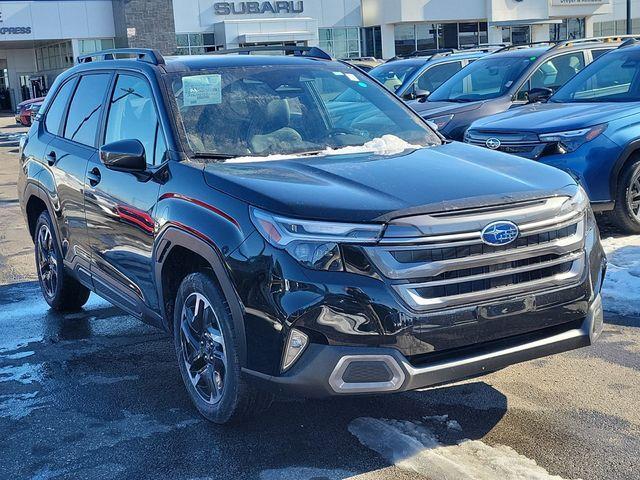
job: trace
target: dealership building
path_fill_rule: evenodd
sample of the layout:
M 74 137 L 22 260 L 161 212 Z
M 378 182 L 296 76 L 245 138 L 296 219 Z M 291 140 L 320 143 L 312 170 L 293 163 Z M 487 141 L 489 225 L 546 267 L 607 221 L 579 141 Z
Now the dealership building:
M 114 47 L 152 47 L 166 54 L 198 54 L 235 47 L 262 45 L 299 45 L 320 46 L 338 58 L 369 56 L 388 58 L 417 50 L 439 48 L 468 48 L 480 44 L 523 43 L 625 33 L 626 0 L 309 0 L 275 1 L 157 0 L 28 0 L 24 1 L 0 1 L 0 109 L 12 109 L 19 101 L 44 94 L 59 73 L 73 65 L 79 55 Z M 633 0 L 633 6 L 640 18 L 640 0 Z M 634 30 L 640 32 L 640 23 L 634 22 Z

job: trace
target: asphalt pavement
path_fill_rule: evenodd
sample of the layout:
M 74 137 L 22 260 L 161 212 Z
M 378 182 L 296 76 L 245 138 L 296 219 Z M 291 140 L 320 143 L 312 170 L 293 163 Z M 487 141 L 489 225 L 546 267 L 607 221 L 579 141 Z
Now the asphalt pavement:
M 279 399 L 269 412 L 240 426 L 219 427 L 205 422 L 191 405 L 184 390 L 169 336 L 141 323 L 94 296 L 81 312 L 63 315 L 50 311 L 41 297 L 34 275 L 32 248 L 16 202 L 15 181 L 17 166 L 15 150 L 0 147 L 0 479 L 101 478 L 313 480 L 340 479 L 440 479 L 431 453 L 442 457 L 466 444 L 476 453 L 505 454 L 496 460 L 514 459 L 548 472 L 548 476 L 527 477 L 595 480 L 640 478 L 640 319 L 607 314 L 604 336 L 592 347 L 514 366 L 488 376 L 450 386 L 396 395 L 315 401 Z M 374 439 L 361 427 L 374 424 L 382 429 Z M 388 426 L 402 427 L 403 437 L 386 434 Z M 428 432 L 438 441 L 430 443 Z

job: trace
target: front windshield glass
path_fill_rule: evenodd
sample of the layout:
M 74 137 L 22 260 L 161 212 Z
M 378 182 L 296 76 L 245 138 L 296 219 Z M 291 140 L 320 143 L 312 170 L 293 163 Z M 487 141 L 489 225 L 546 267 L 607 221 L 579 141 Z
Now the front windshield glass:
M 549 101 L 559 103 L 590 102 L 631 102 L 640 101 L 640 83 L 639 79 L 640 67 L 640 49 L 621 49 L 603 56 L 583 70 L 556 92 L 556 93 Z
M 391 62 L 377 67 L 371 70 L 369 74 L 384 85 L 388 89 L 393 92 L 394 92 L 410 77 L 417 71 L 420 66 L 420 64 L 413 62 L 401 62 Z
M 234 157 L 307 154 L 346 147 L 359 147 L 386 136 L 402 144 L 422 147 L 441 143 L 438 136 L 391 94 L 355 69 L 334 63 L 312 66 L 255 66 L 223 67 L 213 70 L 172 74 L 167 77 L 187 140 L 192 151 L 197 154 Z
M 507 93 L 509 90 L 536 58 L 530 57 L 514 56 L 510 57 L 501 55 L 494 57 L 490 56 L 476 61 L 456 74 L 444 83 L 429 96 L 428 101 L 469 102 L 497 98 Z

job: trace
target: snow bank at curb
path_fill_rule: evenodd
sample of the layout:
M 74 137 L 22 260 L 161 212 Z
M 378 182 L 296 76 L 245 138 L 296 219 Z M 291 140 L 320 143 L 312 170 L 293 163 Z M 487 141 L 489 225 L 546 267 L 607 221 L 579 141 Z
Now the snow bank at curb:
M 372 140 L 361 146 L 350 146 L 337 149 L 327 148 L 313 156 L 320 156 L 343 155 L 363 153 L 370 153 L 380 155 L 394 155 L 402 152 L 406 150 L 424 148 L 417 145 L 413 145 L 398 137 L 393 135 L 386 135 Z M 225 161 L 225 164 L 242 163 L 248 163 L 306 158 L 311 156 L 304 156 L 293 154 L 288 155 L 250 156 L 232 158 Z
M 602 242 L 608 258 L 608 268 L 606 277 L 603 287 L 603 301 L 605 310 L 623 315 L 640 316 L 640 235 L 635 236 L 615 237 L 603 238 Z
M 377 419 L 366 417 L 354 419 L 347 428 L 364 445 L 380 454 L 388 461 L 405 470 L 411 471 L 434 480 L 563 480 L 562 477 L 551 475 L 533 460 L 521 455 L 508 446 L 490 446 L 480 441 L 464 440 L 455 445 L 442 445 L 433 433 L 424 424 L 399 420 Z

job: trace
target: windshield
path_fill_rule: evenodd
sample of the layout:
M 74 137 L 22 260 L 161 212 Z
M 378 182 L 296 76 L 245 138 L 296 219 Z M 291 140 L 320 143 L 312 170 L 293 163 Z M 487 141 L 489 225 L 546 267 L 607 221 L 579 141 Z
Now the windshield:
M 524 57 L 520 56 L 512 57 L 499 56 L 495 57 L 486 57 L 476 61 L 456 74 L 444 83 L 429 96 L 428 101 L 442 101 L 467 102 L 497 98 L 505 94 L 517 81 L 526 69 L 535 61 L 536 57 Z
M 391 62 L 377 67 L 371 70 L 369 74 L 384 85 L 388 89 L 393 92 L 394 92 L 410 77 L 418 70 L 422 64 L 414 62 Z
M 197 154 L 229 157 L 283 155 L 316 153 L 331 149 L 361 146 L 389 134 L 409 144 L 422 147 L 441 143 L 438 136 L 391 94 L 355 69 L 334 63 L 320 64 L 316 66 L 258 66 L 224 67 L 215 70 L 173 74 L 166 77 L 174 97 L 179 119 L 191 150 Z
M 638 78 L 640 71 L 640 49 L 623 49 L 604 55 L 582 71 L 556 92 L 550 101 L 560 103 L 589 102 L 631 102 L 640 101 L 640 82 Z

